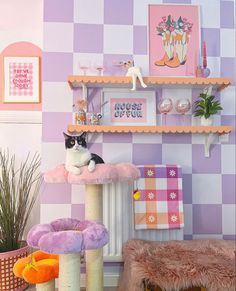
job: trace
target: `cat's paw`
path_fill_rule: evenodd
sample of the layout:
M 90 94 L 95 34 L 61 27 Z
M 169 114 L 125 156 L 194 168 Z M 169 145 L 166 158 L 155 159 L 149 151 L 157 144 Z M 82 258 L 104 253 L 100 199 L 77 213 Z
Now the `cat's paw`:
M 81 173 L 81 172 L 80 168 L 76 167 L 74 167 L 70 169 L 70 172 L 75 175 L 80 175 Z
M 88 166 L 88 170 L 89 172 L 93 172 L 95 170 L 96 166 L 94 161 L 90 161 L 89 165 Z

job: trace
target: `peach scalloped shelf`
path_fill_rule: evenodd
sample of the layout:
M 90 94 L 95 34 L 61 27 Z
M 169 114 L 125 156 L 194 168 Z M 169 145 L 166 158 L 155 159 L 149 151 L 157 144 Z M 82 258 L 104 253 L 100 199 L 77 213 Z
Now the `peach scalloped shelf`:
M 232 128 L 231 126 L 122 126 L 94 125 L 68 125 L 67 129 L 69 133 L 81 133 L 82 131 L 94 133 L 94 132 L 99 133 L 126 133 L 130 132 L 137 133 L 207 133 L 226 134 L 231 132 Z
M 230 85 L 231 83 L 229 78 L 206 78 L 184 77 L 161 77 L 150 76 L 144 77 L 144 81 L 150 88 L 157 85 L 162 86 L 166 86 L 170 85 L 172 86 L 176 85 L 185 86 L 207 86 L 211 85 L 215 87 L 219 90 L 221 90 Z M 96 87 L 121 86 L 125 86 L 130 85 L 132 81 L 131 77 L 121 76 L 80 76 L 72 75 L 68 77 L 68 81 L 72 89 L 80 86 L 83 84 L 89 87 Z

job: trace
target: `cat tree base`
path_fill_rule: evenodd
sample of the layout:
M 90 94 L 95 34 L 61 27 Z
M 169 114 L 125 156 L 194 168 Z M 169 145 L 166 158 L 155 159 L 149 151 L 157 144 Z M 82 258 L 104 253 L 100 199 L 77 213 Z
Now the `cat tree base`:
M 86 290 L 91 291 L 103 291 L 103 249 L 101 248 L 99 249 L 86 251 Z M 103 223 L 103 189 L 101 184 L 86 184 L 85 203 L 85 220 L 95 220 L 96 222 Z
M 134 181 L 140 177 L 140 172 L 134 165 L 127 163 L 122 163 L 118 164 L 97 164 L 94 172 L 88 172 L 87 166 L 81 167 L 81 175 L 75 175 L 67 172 L 64 165 L 60 165 L 46 172 L 44 176 L 45 183 L 64 183 L 84 185 L 86 186 L 85 201 L 85 220 L 93 220 L 99 223 L 103 223 L 103 184 L 107 184 L 119 181 Z M 103 291 L 103 248 L 86 251 L 86 291 Z
M 55 291 L 55 279 L 52 280 L 44 283 L 42 283 L 36 284 L 36 291 Z

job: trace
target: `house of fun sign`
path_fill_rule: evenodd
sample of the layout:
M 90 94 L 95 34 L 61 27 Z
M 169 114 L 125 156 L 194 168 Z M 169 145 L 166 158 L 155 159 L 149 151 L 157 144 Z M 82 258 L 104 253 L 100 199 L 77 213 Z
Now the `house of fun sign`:
M 146 121 L 147 115 L 146 111 L 147 109 L 146 99 L 144 98 L 111 98 L 110 101 L 110 110 L 111 120 L 114 124 L 114 122 L 135 123 L 142 123 Z

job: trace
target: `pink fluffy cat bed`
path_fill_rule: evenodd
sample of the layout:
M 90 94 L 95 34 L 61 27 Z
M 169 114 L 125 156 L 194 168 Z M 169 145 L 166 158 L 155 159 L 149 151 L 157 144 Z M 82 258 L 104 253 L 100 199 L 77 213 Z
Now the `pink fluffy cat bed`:
M 143 282 L 153 287 L 158 286 L 164 291 L 177 291 L 192 287 L 204 287 L 209 291 L 234 291 L 236 282 L 235 263 L 235 242 L 223 240 L 203 240 L 181 241 L 155 242 L 139 240 L 130 240 L 123 245 L 124 270 L 119 287 L 119 291 L 143 291 Z
M 50 183 L 60 183 L 83 184 L 105 184 L 114 182 L 119 181 L 136 180 L 140 177 L 140 173 L 138 169 L 133 165 L 129 163 L 120 163 L 118 164 L 97 164 L 94 172 L 89 172 L 87 166 L 81 167 L 81 174 L 75 175 L 71 173 L 66 171 L 64 164 L 59 165 L 52 169 L 48 171 L 44 174 L 44 178 L 45 182 Z

